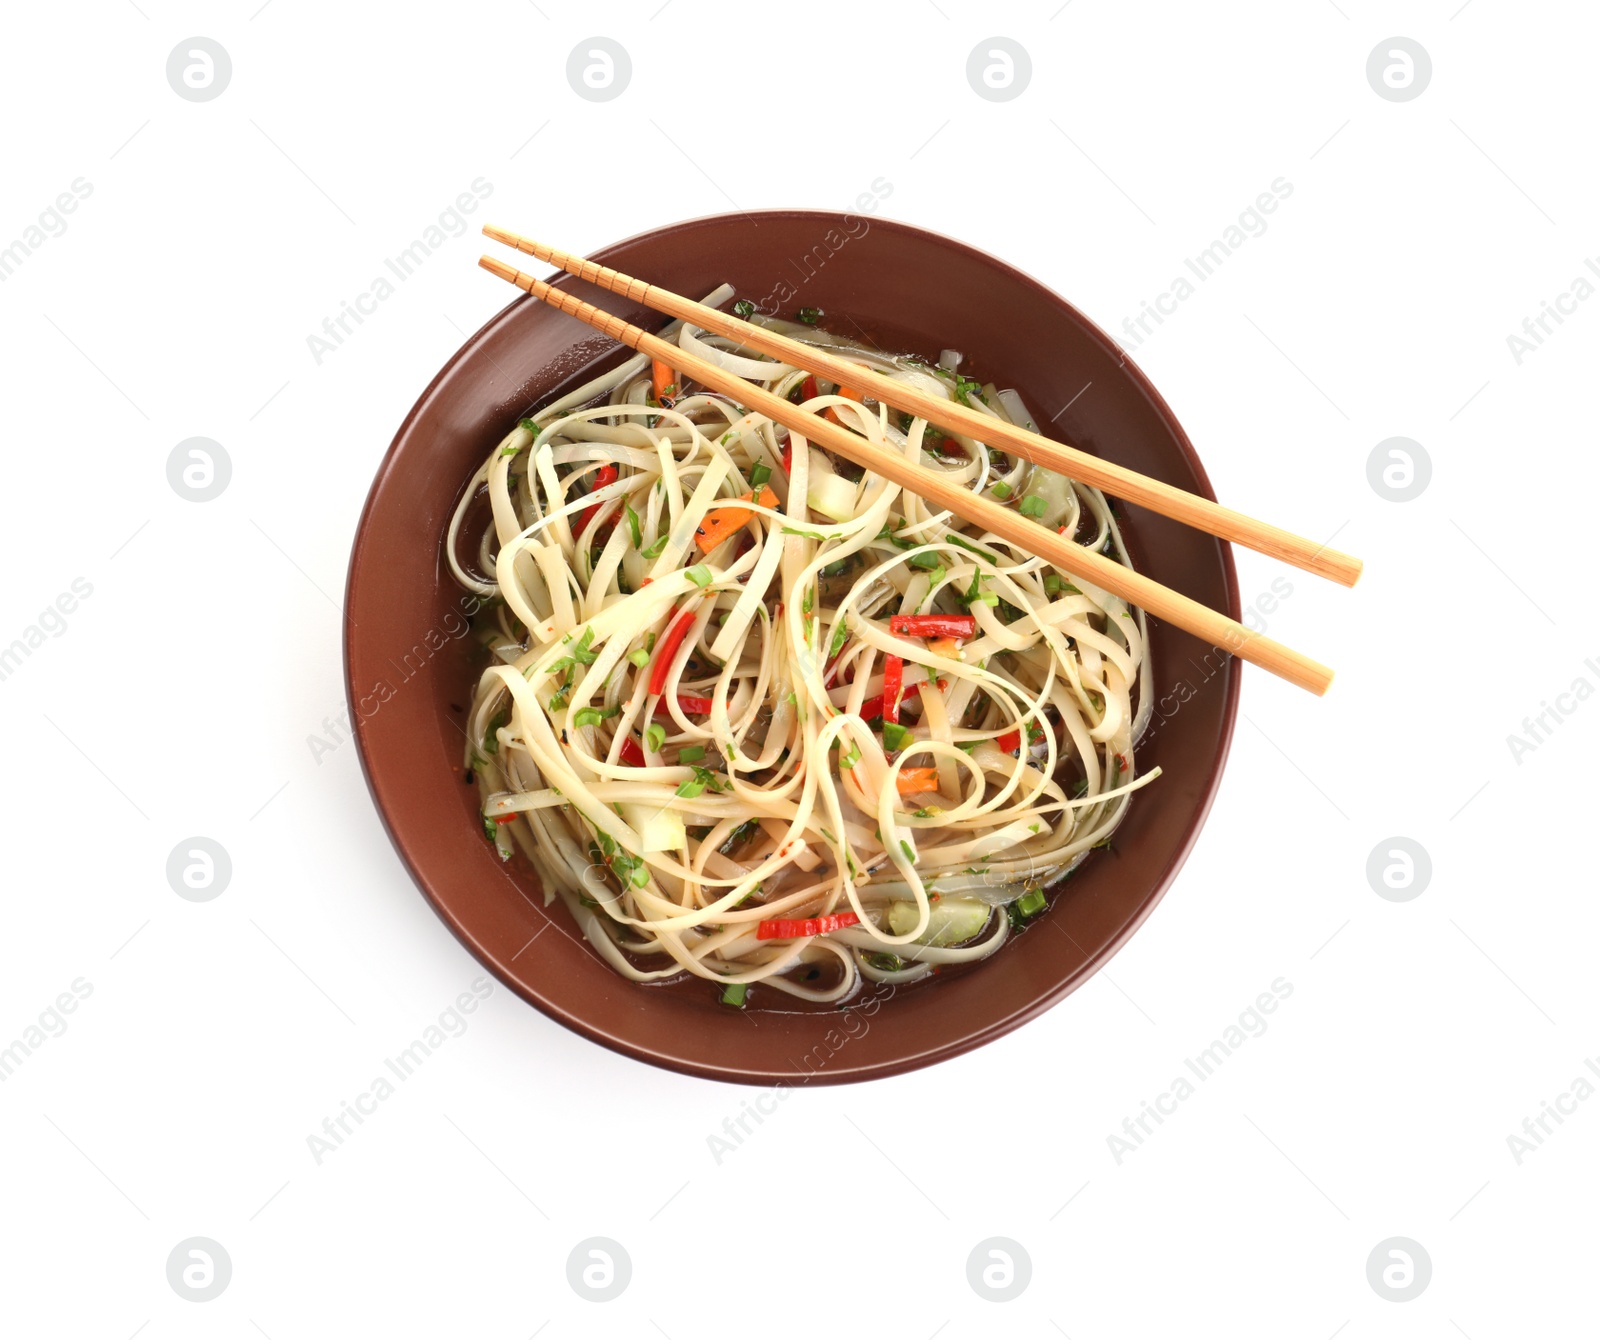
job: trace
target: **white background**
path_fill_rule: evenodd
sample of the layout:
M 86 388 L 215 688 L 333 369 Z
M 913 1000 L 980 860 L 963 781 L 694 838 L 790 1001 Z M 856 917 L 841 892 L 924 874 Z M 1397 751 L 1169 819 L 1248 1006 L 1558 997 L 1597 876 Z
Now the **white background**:
M 1593 590 L 1594 369 L 1600 302 L 1586 303 L 1519 365 L 1505 339 L 1600 256 L 1592 84 L 1600 28 L 1589 6 L 1295 0 L 1222 6 L 899 1 L 840 9 L 684 1 L 368 6 L 105 0 L 6 8 L 0 79 L 6 133 L 0 248 L 81 177 L 93 194 L 0 285 L 5 445 L 2 646 L 81 577 L 93 592 L 0 686 L 7 763 L 0 1047 L 80 979 L 93 993 L 0 1084 L 2 1331 L 27 1336 L 630 1335 L 1169 1335 L 1498 1337 L 1590 1332 L 1599 1101 L 1585 1101 L 1518 1163 L 1506 1140 L 1597 1056 L 1591 699 L 1518 762 L 1506 738 L 1600 659 Z M 510 294 L 475 267 L 479 238 L 455 236 L 319 366 L 306 340 L 480 176 L 494 191 L 480 215 L 581 250 L 679 218 L 744 206 L 846 207 L 879 176 L 894 187 L 882 212 L 969 240 L 1037 275 L 1115 332 L 1280 176 L 1293 195 L 1135 354 L 1187 426 L 1224 500 L 1364 556 L 1369 574 L 1352 593 L 1295 573 L 1268 630 L 1340 670 L 1325 701 L 1247 671 L 1235 749 L 1213 817 L 1168 899 L 1111 966 L 1046 1017 L 977 1053 L 891 1082 L 796 1093 L 719 1164 L 707 1142 L 754 1092 L 660 1073 L 579 1040 L 497 987 L 467 1028 L 319 1165 L 306 1143 L 481 972 L 414 891 L 378 825 L 348 741 L 318 761 L 307 742 L 342 705 L 339 603 L 351 534 L 372 473 L 405 411 L 437 368 Z M 1119 1164 L 1107 1141 L 1279 977 L 1293 993 L 1224 1067 Z M 633 84 L 613 102 L 583 101 L 565 80 L 567 53 L 598 31 L 632 53 Z M 169 51 L 199 33 L 231 53 L 232 83 L 214 102 L 183 101 L 164 77 Z M 215 502 L 183 501 L 165 478 L 173 445 L 196 434 L 224 444 L 234 477 Z M 981 100 L 965 79 L 967 53 L 993 33 L 1030 52 L 1032 84 L 1011 102 Z M 168 852 L 198 834 L 228 850 L 233 880 L 214 902 L 181 901 L 166 882 Z M 1368 52 L 1397 33 L 1431 53 L 1432 83 L 1412 102 L 1387 102 L 1366 81 Z M 225 1246 L 233 1279 L 215 1302 L 185 1301 L 166 1282 L 168 1252 L 195 1234 Z M 1365 1276 L 1373 1246 L 1399 1234 L 1426 1248 L 1433 1279 L 1415 1302 L 1380 1298 Z M 1368 485 L 1368 454 L 1396 434 L 1425 446 L 1433 480 L 1416 501 L 1392 503 Z M 1365 875 L 1369 853 L 1398 834 L 1431 854 L 1432 882 L 1411 902 L 1380 900 Z M 968 1253 L 1001 1235 L 1032 1257 L 1032 1283 L 1013 1303 L 988 1302 L 967 1284 Z M 633 1281 L 604 1306 L 568 1288 L 567 1253 L 591 1235 L 624 1245 Z M 1240 553 L 1247 600 L 1287 571 Z

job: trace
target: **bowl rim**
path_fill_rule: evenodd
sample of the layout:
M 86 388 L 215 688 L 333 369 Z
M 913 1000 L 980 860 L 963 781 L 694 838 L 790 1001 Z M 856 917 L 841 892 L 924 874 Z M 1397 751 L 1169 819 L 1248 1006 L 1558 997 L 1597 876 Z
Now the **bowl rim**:
M 344 685 L 366 787 L 388 838 L 417 889 L 459 942 L 506 987 L 556 1023 L 618 1054 L 687 1076 L 748 1085 L 779 1086 L 795 1082 L 793 1072 L 703 1064 L 604 1031 L 570 1008 L 539 994 L 509 970 L 440 897 L 393 821 L 369 755 L 366 717 L 355 708 L 354 649 L 360 634 L 351 599 L 366 548 L 371 518 L 404 441 L 456 370 L 535 297 L 520 293 L 468 337 L 435 374 L 398 426 L 376 469 L 356 524 L 346 571 L 341 643 Z M 1155 911 L 1191 854 L 1216 799 L 1235 735 L 1242 678 L 1238 661 L 1229 656 L 1217 745 L 1187 824 L 1164 869 L 1128 920 L 1075 970 L 1020 1009 L 941 1044 L 869 1066 L 806 1075 L 804 1083 L 826 1085 L 889 1078 L 965 1054 L 1015 1030 L 1046 1012 L 1099 973 Z M 1114 357 L 1166 427 L 1194 475 L 1197 494 L 1217 500 L 1205 466 L 1173 409 L 1126 350 L 1078 307 L 1039 279 L 963 240 L 901 220 L 873 216 L 871 229 L 925 237 L 996 271 L 1070 313 L 1093 340 Z M 613 253 L 645 240 L 659 241 L 704 225 L 741 220 L 758 226 L 763 218 L 838 222 L 850 212 L 802 208 L 776 208 L 700 215 L 638 232 L 591 251 L 588 257 L 605 264 Z M 1236 621 L 1241 617 L 1240 593 L 1232 545 L 1217 541 L 1228 614 Z M 577 282 L 562 272 L 563 287 Z M 575 331 L 574 345 L 586 337 Z

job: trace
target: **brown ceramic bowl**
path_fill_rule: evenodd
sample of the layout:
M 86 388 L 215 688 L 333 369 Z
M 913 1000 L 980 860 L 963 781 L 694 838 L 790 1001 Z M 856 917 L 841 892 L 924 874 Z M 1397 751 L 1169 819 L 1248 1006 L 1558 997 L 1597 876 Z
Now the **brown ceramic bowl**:
M 709 983 L 650 989 L 621 980 L 581 941 L 559 901 L 547 913 L 531 871 L 497 860 L 481 831 L 475 787 L 464 783 L 462 726 L 473 680 L 457 589 L 441 562 L 443 534 L 465 482 L 495 443 L 533 403 L 620 350 L 570 318 L 524 296 L 510 303 L 454 356 L 408 414 L 378 472 L 358 527 L 346 588 L 346 687 L 368 785 L 396 848 L 425 896 L 473 955 L 534 1006 L 585 1037 L 641 1060 L 698 1076 L 749 1083 L 838 1083 L 892 1075 L 957 1055 L 1021 1026 L 1087 980 L 1146 919 L 1182 865 L 1214 798 L 1233 729 L 1238 695 L 1237 664 L 1188 634 L 1153 625 L 1151 644 L 1160 706 L 1137 756 L 1142 772 L 1159 764 L 1164 776 L 1139 794 L 1110 851 L 1097 852 L 1056 894 L 1048 911 L 990 961 L 849 1008 L 815 1012 L 741 1011 L 721 1005 Z M 1110 459 L 1211 498 L 1206 474 L 1171 410 L 1116 345 L 1074 308 L 1035 280 L 968 246 L 900 223 L 809 211 L 776 211 L 695 219 L 619 243 L 595 254 L 603 263 L 696 297 L 727 281 L 758 303 L 772 294 L 785 315 L 800 305 L 822 307 L 826 324 L 848 334 L 854 321 L 884 343 L 927 355 L 958 346 L 981 373 L 1016 389 L 1051 432 Z M 1227 545 L 1139 508 L 1124 506 L 1135 564 L 1161 582 L 1238 618 L 1237 580 Z M 651 329 L 663 323 L 656 315 L 564 276 L 557 284 Z

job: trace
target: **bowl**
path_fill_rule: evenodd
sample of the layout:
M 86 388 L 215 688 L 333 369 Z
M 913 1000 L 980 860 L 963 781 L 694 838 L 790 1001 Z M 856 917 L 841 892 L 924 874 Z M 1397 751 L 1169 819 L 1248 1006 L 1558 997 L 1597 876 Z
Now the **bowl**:
M 347 582 L 344 651 L 351 717 L 370 792 L 398 853 L 432 907 L 474 956 L 527 1002 L 583 1036 L 639 1060 L 700 1077 L 756 1084 L 831 1084 L 883 1077 L 948 1059 L 1013 1030 L 1057 1003 L 1096 972 L 1149 916 L 1185 861 L 1217 791 L 1236 716 L 1238 663 L 1198 639 L 1152 620 L 1150 645 L 1159 703 L 1137 755 L 1141 772 L 1160 765 L 1163 776 L 1138 794 L 1110 849 L 1096 852 L 1056 893 L 1048 910 L 995 956 L 969 969 L 825 1010 L 737 1010 L 719 1003 L 714 988 L 643 987 L 618 977 L 582 939 L 560 901 L 546 910 L 536 877 L 517 859 L 503 865 L 483 838 L 476 789 L 463 778 L 463 724 L 473 681 L 465 614 L 468 603 L 442 563 L 444 533 L 465 483 L 493 446 L 536 401 L 623 356 L 620 346 L 534 299 L 521 295 L 467 341 L 416 401 L 381 463 L 357 528 Z M 1210 498 L 1205 471 L 1172 411 L 1111 338 L 1043 284 L 970 246 L 912 226 L 863 215 L 787 210 L 712 216 L 664 227 L 592 253 L 602 263 L 698 298 L 725 281 L 758 304 L 770 298 L 786 316 L 801 305 L 824 309 L 824 325 L 926 355 L 957 346 L 984 375 L 1019 391 L 1048 434 Z M 1161 582 L 1238 619 L 1240 606 L 1231 554 L 1225 543 L 1137 507 L 1120 504 L 1135 565 Z M 564 275 L 555 284 L 652 330 L 664 318 Z

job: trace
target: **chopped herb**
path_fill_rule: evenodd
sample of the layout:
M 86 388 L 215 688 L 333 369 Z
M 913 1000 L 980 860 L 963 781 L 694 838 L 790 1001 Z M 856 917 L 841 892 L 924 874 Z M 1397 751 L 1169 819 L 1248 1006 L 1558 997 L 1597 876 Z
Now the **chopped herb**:
M 613 706 L 602 709 L 590 707 L 579 710 L 572 719 L 572 724 L 579 727 L 598 725 L 604 720 L 620 714 L 620 707 Z
M 565 690 L 552 696 L 549 700 L 547 706 L 548 711 L 553 715 L 567 706 L 568 701 Z
M 945 536 L 946 542 L 972 553 L 984 562 L 994 566 L 994 556 L 956 534 L 952 532 Z
M 995 482 L 992 486 L 991 490 L 996 498 L 1003 501 L 1007 500 L 1013 496 L 1013 490 L 1009 484 L 1002 480 Z
M 642 551 L 642 558 L 653 559 L 659 557 L 668 544 L 668 536 L 663 535 Z
M 519 420 L 518 426 L 523 429 L 536 435 L 541 431 L 540 425 L 533 418 L 523 418 Z
M 787 535 L 796 535 L 819 542 L 831 540 L 838 540 L 842 536 L 838 533 L 824 534 L 818 531 L 808 529 L 785 526 L 781 528 L 781 533 Z
M 705 746 L 685 746 L 680 749 L 678 756 L 678 762 L 684 764 L 699 762 L 705 757 Z
M 909 565 L 915 568 L 926 570 L 930 570 L 942 567 L 941 557 L 935 552 L 930 550 L 913 555 L 906 560 Z
M 852 742 L 848 752 L 842 753 L 839 758 L 839 768 L 844 769 L 851 769 L 859 762 L 862 756 L 859 746 Z
M 905 964 L 899 957 L 893 954 L 884 952 L 874 952 L 864 956 L 863 961 L 869 966 L 879 971 L 886 972 L 898 972 L 904 970 Z
M 759 490 L 767 483 L 772 474 L 771 467 L 764 462 L 759 462 L 751 468 L 750 481 L 753 488 Z
M 741 299 L 735 302 L 733 310 L 735 314 L 742 318 L 747 318 L 755 313 L 756 307 L 754 303 L 748 300 Z
M 591 649 L 594 638 L 594 630 L 592 626 L 586 626 L 581 638 L 573 650 L 573 657 L 576 662 L 588 665 L 594 663 L 599 654 Z M 563 641 L 570 642 L 570 635 Z
M 712 580 L 712 575 L 709 568 L 704 564 L 698 564 L 688 569 L 686 575 L 693 584 L 702 589 L 709 585 Z
M 902 839 L 900 842 L 900 846 L 907 860 L 914 863 L 916 859 L 915 851 L 911 844 L 908 840 Z
M 755 834 L 761 828 L 758 820 L 752 819 L 740 824 L 732 831 L 719 849 L 720 854 L 729 855 L 743 842 Z
M 910 730 L 898 723 L 885 721 L 883 725 L 883 738 L 885 747 L 891 751 L 897 751 L 904 748 L 912 738 Z
M 801 307 L 797 313 L 797 319 L 800 323 L 813 326 L 817 325 L 823 314 L 821 308 L 811 307 Z
M 629 529 L 632 543 L 635 548 L 641 547 L 642 535 L 639 517 L 631 505 L 625 505 L 625 516 Z
M 666 732 L 665 728 L 657 723 L 652 723 L 646 727 L 644 734 L 645 743 L 652 752 L 659 752 L 665 740 Z
M 1047 505 L 1045 499 L 1039 495 L 1027 495 L 1019 505 L 1019 511 L 1022 515 L 1035 519 L 1041 518 L 1045 513 Z
M 721 1003 L 738 1008 L 745 1008 L 748 991 L 748 983 L 733 983 L 725 987 L 721 995 Z
M 498 747 L 497 731 L 508 723 L 510 714 L 508 710 L 502 710 L 491 718 L 487 725 L 482 747 L 487 754 L 496 754 Z
M 627 659 L 638 668 L 644 668 L 649 664 L 650 656 L 648 652 L 641 648 L 630 652 Z
M 715 792 L 721 789 L 714 774 L 704 767 L 694 767 L 694 778 L 681 784 L 676 791 L 677 796 L 685 798 L 697 798 L 709 787 Z
M 841 620 L 833 635 L 830 645 L 829 654 L 830 660 L 839 654 L 849 637 L 849 627 L 845 620 Z

